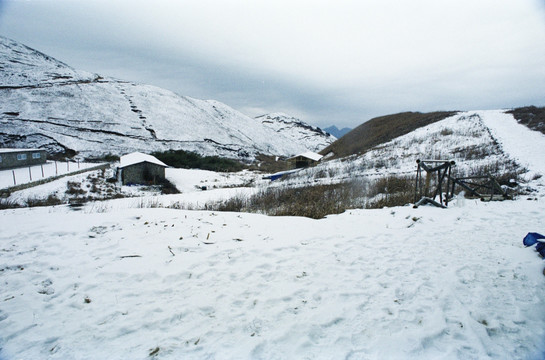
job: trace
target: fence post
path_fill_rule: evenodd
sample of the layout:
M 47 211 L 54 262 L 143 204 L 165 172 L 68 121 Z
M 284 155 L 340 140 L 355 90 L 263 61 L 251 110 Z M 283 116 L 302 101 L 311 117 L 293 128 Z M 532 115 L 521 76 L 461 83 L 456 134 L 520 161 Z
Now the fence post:
M 31 169 L 30 165 L 28 169 L 29 169 L 29 178 L 31 182 L 32 180 Z
M 56 172 L 55 170 L 56 174 L 57 176 L 58 174 L 58 172 L 57 163 L 55 159 L 55 166 Z
M 12 170 L 14 185 L 15 187 L 16 184 L 16 179 L 14 170 Z
M 44 174 L 43 164 L 39 165 L 41 166 L 42 177 L 45 177 Z
M 67 158 L 67 170 L 69 173 L 69 161 Z

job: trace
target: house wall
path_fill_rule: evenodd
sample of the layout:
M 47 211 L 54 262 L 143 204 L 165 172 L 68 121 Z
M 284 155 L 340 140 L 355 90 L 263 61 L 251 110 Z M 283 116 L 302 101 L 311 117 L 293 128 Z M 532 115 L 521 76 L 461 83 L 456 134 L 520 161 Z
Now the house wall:
M 47 154 L 45 150 L 25 150 L 23 149 L 15 151 L 12 150 L 3 152 L 0 148 L 0 169 L 8 169 L 27 166 L 37 165 L 46 163 L 47 158 Z
M 135 164 L 124 167 L 121 172 L 122 182 L 124 185 L 129 184 L 156 184 L 165 178 L 165 168 L 162 166 L 146 162 Z
M 300 156 L 299 156 L 289 160 L 289 167 L 293 169 L 294 168 L 302 168 L 307 167 L 316 162 L 308 158 Z

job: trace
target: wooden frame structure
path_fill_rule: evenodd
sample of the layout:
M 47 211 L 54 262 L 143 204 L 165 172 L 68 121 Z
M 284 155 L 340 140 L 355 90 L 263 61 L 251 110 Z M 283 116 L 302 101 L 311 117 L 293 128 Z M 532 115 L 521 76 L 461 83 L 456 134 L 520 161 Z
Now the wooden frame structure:
M 448 207 L 448 203 L 454 196 L 455 186 L 457 185 L 461 187 L 473 196 L 479 198 L 483 201 L 504 200 L 510 198 L 506 191 L 501 187 L 494 177 L 490 175 L 465 177 L 456 178 L 452 176 L 452 167 L 455 166 L 455 162 L 450 160 L 418 160 L 415 189 L 414 207 L 430 203 L 436 206 L 444 208 Z M 435 175 L 437 180 L 435 185 L 435 189 L 431 192 L 431 181 Z M 422 169 L 427 173 L 423 182 Z M 435 201 L 437 196 L 439 196 L 439 201 Z M 484 191 L 488 192 L 485 195 Z

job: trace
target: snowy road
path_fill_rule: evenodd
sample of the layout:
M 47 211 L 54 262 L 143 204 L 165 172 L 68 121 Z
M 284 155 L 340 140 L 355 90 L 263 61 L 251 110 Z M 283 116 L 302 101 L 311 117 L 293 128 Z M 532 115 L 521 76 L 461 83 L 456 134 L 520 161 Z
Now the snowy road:
M 506 153 L 516 160 L 522 165 L 530 169 L 532 174 L 538 173 L 545 176 L 545 135 L 537 131 L 530 130 L 525 126 L 518 123 L 511 114 L 507 114 L 500 110 L 490 110 L 488 111 L 480 111 L 476 112 L 480 117 L 484 123 L 490 130 L 492 134 L 501 145 Z

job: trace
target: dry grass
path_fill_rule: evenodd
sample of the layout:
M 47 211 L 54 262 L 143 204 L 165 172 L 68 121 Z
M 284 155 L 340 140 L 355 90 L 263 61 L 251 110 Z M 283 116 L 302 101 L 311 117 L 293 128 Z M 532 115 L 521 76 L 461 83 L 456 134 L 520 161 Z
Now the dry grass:
M 532 130 L 539 131 L 545 134 L 545 107 L 528 106 L 528 107 L 517 108 L 506 112 L 513 115 L 518 122 L 525 125 Z
M 223 201 L 206 204 L 206 210 L 261 213 L 273 216 L 302 216 L 317 219 L 323 218 L 327 215 L 341 213 L 348 209 L 359 208 L 372 208 L 403 205 L 410 203 L 414 195 L 414 178 L 408 177 L 391 177 L 372 181 L 366 180 L 356 180 L 339 184 L 317 185 L 293 188 L 287 187 L 277 187 L 264 189 L 257 194 L 249 197 L 239 196 Z
M 456 114 L 456 112 L 436 112 L 428 113 L 407 112 L 379 117 L 370 120 L 357 127 L 347 134 L 320 152 L 323 156 L 333 152 L 333 158 L 345 157 L 354 154 L 363 153 L 373 147 L 387 142 L 393 139 L 411 132 L 419 128 L 444 119 Z
M 327 215 L 341 213 L 348 209 L 361 208 L 378 208 L 398 206 L 402 206 L 413 203 L 415 195 L 415 174 L 411 175 L 380 177 L 372 180 L 363 178 L 344 183 L 324 185 L 310 185 L 302 187 L 275 187 L 267 188 L 252 196 L 239 196 L 223 201 L 209 203 L 205 205 L 206 210 L 260 213 L 273 216 L 302 216 L 317 219 L 323 218 Z M 516 186 L 521 174 L 526 171 L 513 162 L 498 162 L 471 169 L 463 174 L 453 174 L 454 177 L 461 176 L 477 176 L 493 175 L 501 185 Z M 325 170 L 312 174 L 316 176 L 326 176 Z M 433 176 L 430 184 L 433 189 L 436 185 L 436 180 Z M 454 189 L 456 194 L 464 190 L 458 186 Z

